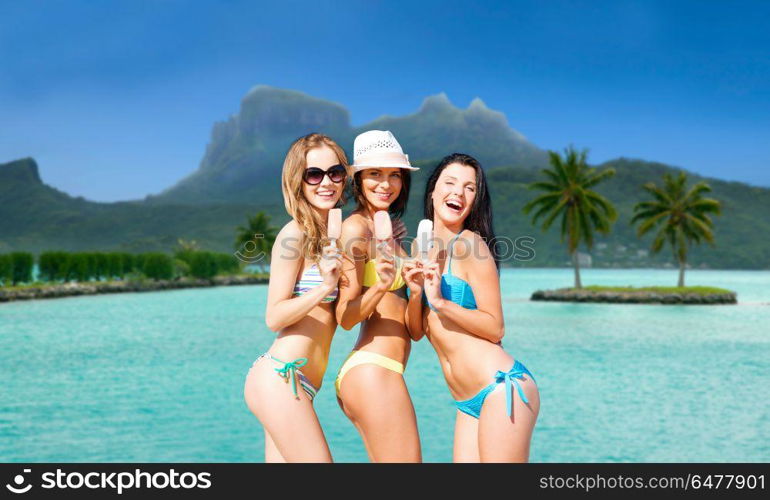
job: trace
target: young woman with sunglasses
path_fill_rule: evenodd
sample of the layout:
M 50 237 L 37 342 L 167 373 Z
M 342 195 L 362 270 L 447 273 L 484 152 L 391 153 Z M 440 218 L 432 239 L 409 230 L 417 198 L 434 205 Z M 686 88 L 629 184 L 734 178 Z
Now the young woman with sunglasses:
M 336 313 L 340 325 L 347 330 L 360 323 L 359 337 L 352 352 L 341 367 L 335 383 L 339 404 L 361 435 L 370 460 L 374 462 L 420 462 L 421 454 L 415 412 L 402 374 L 410 352 L 411 342 L 404 320 L 406 305 L 406 288 L 400 274 L 400 264 L 407 255 L 394 240 L 379 243 L 374 239 L 374 212 L 386 211 L 395 219 L 405 212 L 409 191 L 411 165 L 390 131 L 370 131 L 357 136 L 354 145 L 354 171 L 353 190 L 358 206 L 344 223 L 341 240 L 346 252 L 343 263 L 340 292 Z
M 504 327 L 498 269 L 499 265 L 492 223 L 491 203 L 483 169 L 477 160 L 465 154 L 454 154 L 444 158 L 433 171 L 427 183 L 424 201 L 426 218 L 433 221 L 433 246 L 429 261 L 424 266 L 417 262 L 404 266 L 404 277 L 410 289 L 407 322 L 411 334 L 417 339 L 425 332 L 436 352 L 457 408 L 454 447 L 454 462 L 524 462 L 528 460 L 531 436 L 539 411 L 540 401 L 537 387 L 530 371 L 502 349 Z
M 342 263 L 337 246 L 324 245 L 328 212 L 340 203 L 349 171 L 344 151 L 329 137 L 319 134 L 311 134 L 294 141 L 283 164 L 282 187 L 285 205 L 293 220 L 284 226 L 276 238 L 272 251 L 266 314 L 266 326 L 279 334 L 270 348 L 255 361 L 246 379 L 244 394 L 247 405 L 265 428 L 265 462 L 331 462 L 331 455 L 312 403 L 326 370 L 332 337 L 337 325 L 334 307 L 338 292 L 337 286 Z

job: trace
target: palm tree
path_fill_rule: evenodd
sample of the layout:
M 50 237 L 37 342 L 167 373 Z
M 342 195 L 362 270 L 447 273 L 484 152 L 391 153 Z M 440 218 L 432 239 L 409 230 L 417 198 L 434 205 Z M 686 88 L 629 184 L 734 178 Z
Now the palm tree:
M 544 192 L 526 204 L 523 208 L 524 213 L 528 214 L 537 208 L 531 220 L 534 226 L 541 217 L 545 217 L 542 226 L 543 231 L 547 230 L 558 217 L 561 221 L 561 242 L 567 241 L 568 252 L 572 259 L 574 267 L 575 288 L 581 288 L 580 269 L 577 249 L 582 241 L 590 251 L 593 245 L 595 230 L 605 235 L 609 232 L 611 224 L 617 217 L 617 213 L 611 202 L 591 189 L 589 189 L 615 174 L 615 170 L 610 168 L 599 171 L 586 165 L 587 150 L 577 151 L 571 146 L 564 151 L 564 158 L 554 151 L 549 151 L 551 169 L 541 170 L 549 180 L 530 184 L 527 188 Z
M 194 240 L 185 240 L 181 238 L 178 238 L 178 250 L 185 252 L 194 252 L 200 250 L 200 245 Z
M 684 287 L 684 275 L 687 262 L 688 246 L 692 243 L 700 244 L 703 239 L 714 245 L 713 224 L 708 213 L 721 214 L 721 205 L 719 201 L 702 197 L 703 193 L 710 192 L 712 188 L 705 182 L 701 181 L 686 190 L 687 176 L 683 171 L 675 177 L 669 173 L 664 174 L 664 187 L 659 187 L 653 182 L 646 183 L 642 188 L 653 196 L 654 200 L 637 203 L 634 208 L 635 214 L 630 223 L 641 222 L 637 229 L 637 235 L 641 237 L 652 229 L 657 227 L 657 232 L 652 244 L 651 251 L 658 254 L 666 242 L 670 243 L 675 258 L 679 264 L 679 272 L 678 287 Z
M 264 262 L 269 261 L 271 250 L 277 236 L 278 228 L 270 225 L 270 216 L 263 212 L 259 212 L 253 216 L 247 219 L 247 226 L 238 226 L 236 237 L 235 246 L 236 250 L 235 255 L 240 261 L 249 264 L 257 264 L 261 272 L 264 271 Z

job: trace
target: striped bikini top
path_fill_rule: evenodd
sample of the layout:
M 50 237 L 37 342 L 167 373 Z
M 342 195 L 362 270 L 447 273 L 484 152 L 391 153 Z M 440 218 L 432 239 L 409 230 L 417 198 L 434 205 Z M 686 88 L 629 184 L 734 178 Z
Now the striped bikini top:
M 295 285 L 293 293 L 294 296 L 300 296 L 308 292 L 312 289 L 318 286 L 323 282 L 323 278 L 317 265 L 315 263 L 305 270 Z M 333 302 L 338 296 L 338 287 L 335 287 L 331 293 L 322 299 L 321 303 Z

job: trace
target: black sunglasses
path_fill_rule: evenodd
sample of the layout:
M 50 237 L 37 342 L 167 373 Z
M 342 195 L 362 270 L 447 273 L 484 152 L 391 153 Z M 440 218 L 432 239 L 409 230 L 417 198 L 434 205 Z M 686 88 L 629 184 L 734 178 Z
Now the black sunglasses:
M 327 175 L 332 182 L 337 183 L 342 182 L 347 176 L 347 171 L 343 165 L 338 164 L 329 168 L 327 171 L 316 167 L 310 167 L 305 170 L 303 174 L 303 179 L 307 184 L 314 185 L 320 184 Z

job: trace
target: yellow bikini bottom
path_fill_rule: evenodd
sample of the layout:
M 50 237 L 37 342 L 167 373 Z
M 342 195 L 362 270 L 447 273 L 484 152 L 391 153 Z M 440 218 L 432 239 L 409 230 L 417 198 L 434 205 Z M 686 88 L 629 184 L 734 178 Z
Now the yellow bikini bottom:
M 335 382 L 335 386 L 338 398 L 339 396 L 342 379 L 349 370 L 356 366 L 364 364 L 372 364 L 380 366 L 384 368 L 400 374 L 404 374 L 404 364 L 377 353 L 368 351 L 353 350 L 346 359 L 340 369 Z

